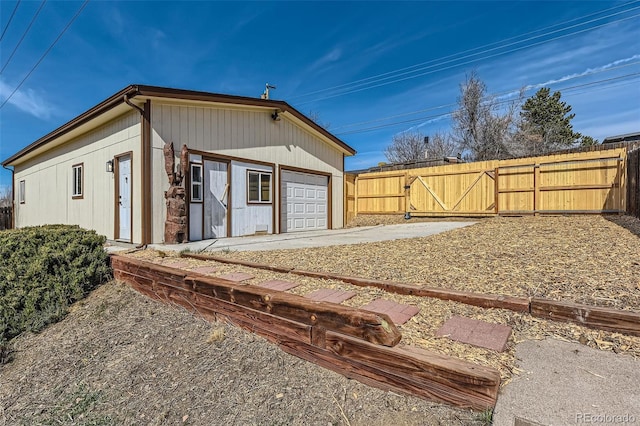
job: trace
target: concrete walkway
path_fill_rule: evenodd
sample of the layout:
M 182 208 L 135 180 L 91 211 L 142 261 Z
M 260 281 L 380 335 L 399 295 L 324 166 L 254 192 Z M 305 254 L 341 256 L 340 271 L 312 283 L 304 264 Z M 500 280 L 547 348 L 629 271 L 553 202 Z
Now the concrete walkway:
M 517 376 L 501 391 L 494 411 L 493 426 L 531 426 L 543 425 L 548 426 L 586 424 L 640 424 L 640 361 L 630 356 L 597 350 L 580 344 L 551 339 L 540 341 L 526 341 L 516 346 L 516 355 L 519 360 L 519 367 L 524 371 Z
M 235 251 L 255 251 L 285 249 L 293 249 L 374 242 L 428 236 L 471 225 L 476 222 L 420 222 L 394 225 L 350 228 L 346 229 L 314 231 L 267 235 L 225 238 L 200 241 L 174 245 L 154 244 L 148 247 L 160 250 L 181 251 L 187 249 L 193 252 L 230 250 Z

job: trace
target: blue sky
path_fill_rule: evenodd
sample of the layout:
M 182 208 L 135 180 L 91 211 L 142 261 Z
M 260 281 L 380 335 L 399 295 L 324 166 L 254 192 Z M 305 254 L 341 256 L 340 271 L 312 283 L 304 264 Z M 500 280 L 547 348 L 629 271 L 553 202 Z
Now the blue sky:
M 91 0 L 16 93 L 5 102 L 84 3 L 47 0 L 13 57 L 9 58 L 42 2 L 22 0 L 7 28 L 16 1 L 0 0 L 0 28 L 6 32 L 0 44 L 0 105 L 0 154 L 2 160 L 129 84 L 145 84 L 259 97 L 266 82 L 276 85 L 271 98 L 287 101 L 304 113 L 316 113 L 329 129 L 358 151 L 357 156 L 347 160 L 347 170 L 368 167 L 384 160 L 383 151 L 395 133 L 416 128 L 426 135 L 449 131 L 451 124 L 448 112 L 452 111 L 466 74 L 474 69 L 492 93 L 507 101 L 521 87 L 530 86 L 527 97 L 543 84 L 563 93 L 563 99 L 573 106 L 575 130 L 601 140 L 606 136 L 640 131 L 640 1 L 612 2 L 588 1 L 516 1 L 332 2 L 123 2 Z M 11 173 L 0 168 L 0 185 L 10 185 Z

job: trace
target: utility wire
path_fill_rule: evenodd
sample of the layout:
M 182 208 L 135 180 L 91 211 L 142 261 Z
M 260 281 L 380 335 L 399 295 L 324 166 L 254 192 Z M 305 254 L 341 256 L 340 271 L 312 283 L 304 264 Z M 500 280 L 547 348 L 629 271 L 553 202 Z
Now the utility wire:
M 0 37 L 0 43 L 4 37 L 9 26 L 16 12 L 21 1 L 22 0 L 18 0 L 13 10 L 5 27 L 2 32 L 1 36 Z
M 367 132 L 387 127 L 390 127 L 402 124 L 406 124 L 435 119 L 452 115 L 456 111 L 449 111 L 429 116 L 400 121 L 391 123 L 383 124 L 362 129 L 358 129 L 344 132 L 336 132 L 336 135 L 347 135 Z M 596 81 L 559 89 L 565 92 L 571 93 L 573 90 L 612 81 L 619 80 L 625 78 L 639 76 L 640 72 L 638 72 Z M 499 105 L 511 102 L 513 101 L 507 99 L 502 101 L 496 102 L 495 105 Z
M 9 57 L 7 61 L 0 71 L 0 75 L 2 74 L 11 60 L 32 26 L 40 12 L 43 8 L 47 1 L 48 0 L 43 0 L 35 13 L 28 26 L 15 47 Z
M 331 87 L 317 90 L 289 98 L 294 99 L 345 87 L 368 81 L 377 79 L 377 78 L 420 67 L 436 62 L 462 55 L 475 51 L 493 46 L 509 41 L 533 34 L 589 17 L 630 5 L 636 3 L 640 0 L 635 0 L 630 2 L 572 19 L 556 24 L 505 39 L 478 47 L 424 62 L 361 79 Z M 498 47 L 505 47 L 561 31 L 589 23 L 609 17 L 624 13 L 637 9 L 638 7 L 630 9 L 564 28 L 519 41 L 508 45 Z M 469 55 L 458 59 L 462 59 L 474 55 Z M 476 55 L 484 52 L 477 52 Z
M 11 93 L 3 102 L 0 106 L 0 109 L 4 107 L 7 103 L 19 89 L 35 70 L 46 56 L 72 24 L 80 14 L 89 2 L 91 0 L 85 0 L 74 16 L 72 18 L 53 42 L 47 49 L 44 53 L 23 79 L 18 85 Z
M 366 121 L 349 124 L 347 124 L 333 128 L 334 131 L 338 129 L 385 121 L 389 119 L 402 117 L 449 107 L 455 106 L 457 103 L 450 103 L 437 106 L 405 113 L 388 116 Z M 560 83 L 571 80 L 590 76 L 596 74 L 613 71 L 622 68 L 638 64 L 640 64 L 640 61 L 630 63 L 610 68 L 597 70 L 590 72 L 564 78 L 556 83 Z M 490 95 L 493 97 L 498 97 L 520 91 L 521 90 L 527 91 L 545 86 L 545 83 L 539 83 L 532 85 L 526 85 L 521 88 L 523 89 L 512 89 Z
M 403 81 L 438 72 L 468 64 L 495 57 L 543 44 L 570 36 L 593 30 L 599 28 L 610 25 L 640 16 L 640 13 L 632 16 L 620 19 L 592 27 L 538 42 L 532 44 L 511 49 L 483 57 L 474 59 L 460 63 L 455 64 L 445 67 L 423 72 L 391 81 L 384 82 L 370 86 L 355 89 L 311 100 L 298 103 L 298 105 L 302 105 L 345 95 L 396 83 Z M 427 68 L 433 68 L 431 66 Z

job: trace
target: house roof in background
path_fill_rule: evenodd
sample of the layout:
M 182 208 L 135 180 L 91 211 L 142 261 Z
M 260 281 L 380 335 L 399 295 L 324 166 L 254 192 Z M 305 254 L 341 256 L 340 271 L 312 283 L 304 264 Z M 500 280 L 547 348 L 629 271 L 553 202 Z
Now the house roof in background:
M 604 139 L 602 143 L 604 144 L 621 142 L 636 141 L 640 141 L 640 132 L 634 132 L 636 133 L 631 133 L 613 136 L 609 136 Z

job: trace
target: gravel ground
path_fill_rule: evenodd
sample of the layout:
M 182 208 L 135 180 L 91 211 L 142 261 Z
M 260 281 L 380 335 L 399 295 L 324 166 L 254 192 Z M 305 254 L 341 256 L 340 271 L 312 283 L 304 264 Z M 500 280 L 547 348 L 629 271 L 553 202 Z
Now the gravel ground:
M 124 285 L 109 282 L 95 291 L 86 299 L 74 305 L 71 313 L 61 322 L 48 327 L 39 335 L 25 335 L 17 339 L 15 361 L 0 367 L 0 425 L 162 425 L 166 424 L 219 425 L 463 425 L 479 423 L 479 414 L 371 388 L 287 354 L 265 340 L 235 327 L 217 323 L 211 324 L 179 308 L 167 306 L 142 296 Z

